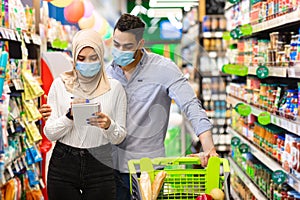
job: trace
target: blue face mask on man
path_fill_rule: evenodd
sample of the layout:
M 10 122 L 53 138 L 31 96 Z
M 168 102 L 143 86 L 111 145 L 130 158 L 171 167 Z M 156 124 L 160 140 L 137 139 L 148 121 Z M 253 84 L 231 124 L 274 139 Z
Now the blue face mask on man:
M 123 51 L 119 50 L 115 47 L 113 47 L 112 52 L 113 59 L 115 63 L 123 67 L 124 66 L 126 66 L 131 63 L 135 60 L 134 57 L 134 55 L 136 51 Z
M 76 68 L 80 73 L 82 76 L 87 77 L 91 77 L 95 76 L 100 70 L 101 68 L 101 66 L 99 61 L 90 63 L 84 62 L 77 62 L 76 64 Z

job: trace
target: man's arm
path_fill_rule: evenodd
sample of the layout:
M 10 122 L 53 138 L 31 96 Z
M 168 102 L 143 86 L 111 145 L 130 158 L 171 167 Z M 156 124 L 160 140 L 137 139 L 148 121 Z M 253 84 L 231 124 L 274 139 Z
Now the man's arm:
M 208 158 L 212 156 L 218 156 L 216 149 L 213 142 L 211 131 L 207 131 L 199 135 L 199 139 L 202 145 L 203 149 L 204 155 L 201 156 L 201 152 L 199 155 L 200 159 L 201 157 L 201 162 L 202 166 L 206 166 L 208 161 Z

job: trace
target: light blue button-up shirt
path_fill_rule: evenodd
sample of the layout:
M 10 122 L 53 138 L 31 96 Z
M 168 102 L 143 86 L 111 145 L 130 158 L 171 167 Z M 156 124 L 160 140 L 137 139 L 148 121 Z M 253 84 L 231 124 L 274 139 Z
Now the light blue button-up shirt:
M 127 96 L 127 135 L 124 141 L 118 145 L 117 152 L 118 155 L 117 166 L 121 172 L 128 172 L 127 162 L 131 159 L 139 159 L 143 157 L 148 157 L 152 158 L 165 156 L 164 140 L 166 135 L 170 110 L 171 100 L 174 99 L 176 103 L 185 114 L 191 123 L 197 136 L 204 132 L 209 130 L 212 126 L 200 102 L 196 96 L 192 88 L 175 63 L 170 60 L 159 55 L 147 52 L 143 48 L 143 55 L 129 81 L 126 77 L 124 73 L 120 67 L 114 63 L 107 67 L 107 74 L 113 78 L 119 80 L 125 89 Z

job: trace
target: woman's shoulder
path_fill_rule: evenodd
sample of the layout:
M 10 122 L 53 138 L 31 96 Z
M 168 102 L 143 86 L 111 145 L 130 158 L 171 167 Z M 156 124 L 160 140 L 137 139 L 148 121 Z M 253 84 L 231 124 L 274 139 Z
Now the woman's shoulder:
M 117 80 L 113 78 L 109 77 L 108 78 L 109 82 L 110 81 L 111 86 L 122 86 L 121 83 Z
M 58 77 L 54 79 L 52 83 L 54 85 L 63 85 L 63 82 L 61 77 Z
M 124 90 L 124 89 L 121 83 L 117 80 L 113 78 L 108 77 L 108 79 L 110 82 L 111 88 L 114 89 L 120 90 Z

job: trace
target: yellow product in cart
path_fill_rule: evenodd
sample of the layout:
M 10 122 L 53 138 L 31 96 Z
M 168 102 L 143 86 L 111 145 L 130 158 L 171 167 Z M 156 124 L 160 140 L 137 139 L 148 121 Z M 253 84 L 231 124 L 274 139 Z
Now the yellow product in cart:
M 139 160 L 130 160 L 128 164 L 130 175 L 130 189 L 132 193 L 132 175 L 136 175 L 136 170 L 135 165 L 140 165 L 140 172 L 146 172 L 149 174 L 151 182 L 153 182 L 156 175 L 162 171 L 164 171 L 166 174 L 162 187 L 157 198 L 158 200 L 163 199 L 172 199 L 191 200 L 195 200 L 197 196 L 199 196 L 202 194 L 209 194 L 215 188 L 224 189 L 225 199 L 229 199 L 228 182 L 228 178 L 230 171 L 229 164 L 227 159 L 215 157 L 211 157 L 208 162 L 208 166 L 204 169 L 196 169 L 188 168 L 195 164 L 197 165 L 201 164 L 199 158 L 193 157 L 181 157 L 173 158 L 167 157 L 169 158 L 157 158 L 151 159 L 147 158 L 143 158 Z M 156 170 L 157 167 L 161 168 Z M 163 167 L 165 169 L 160 169 Z

